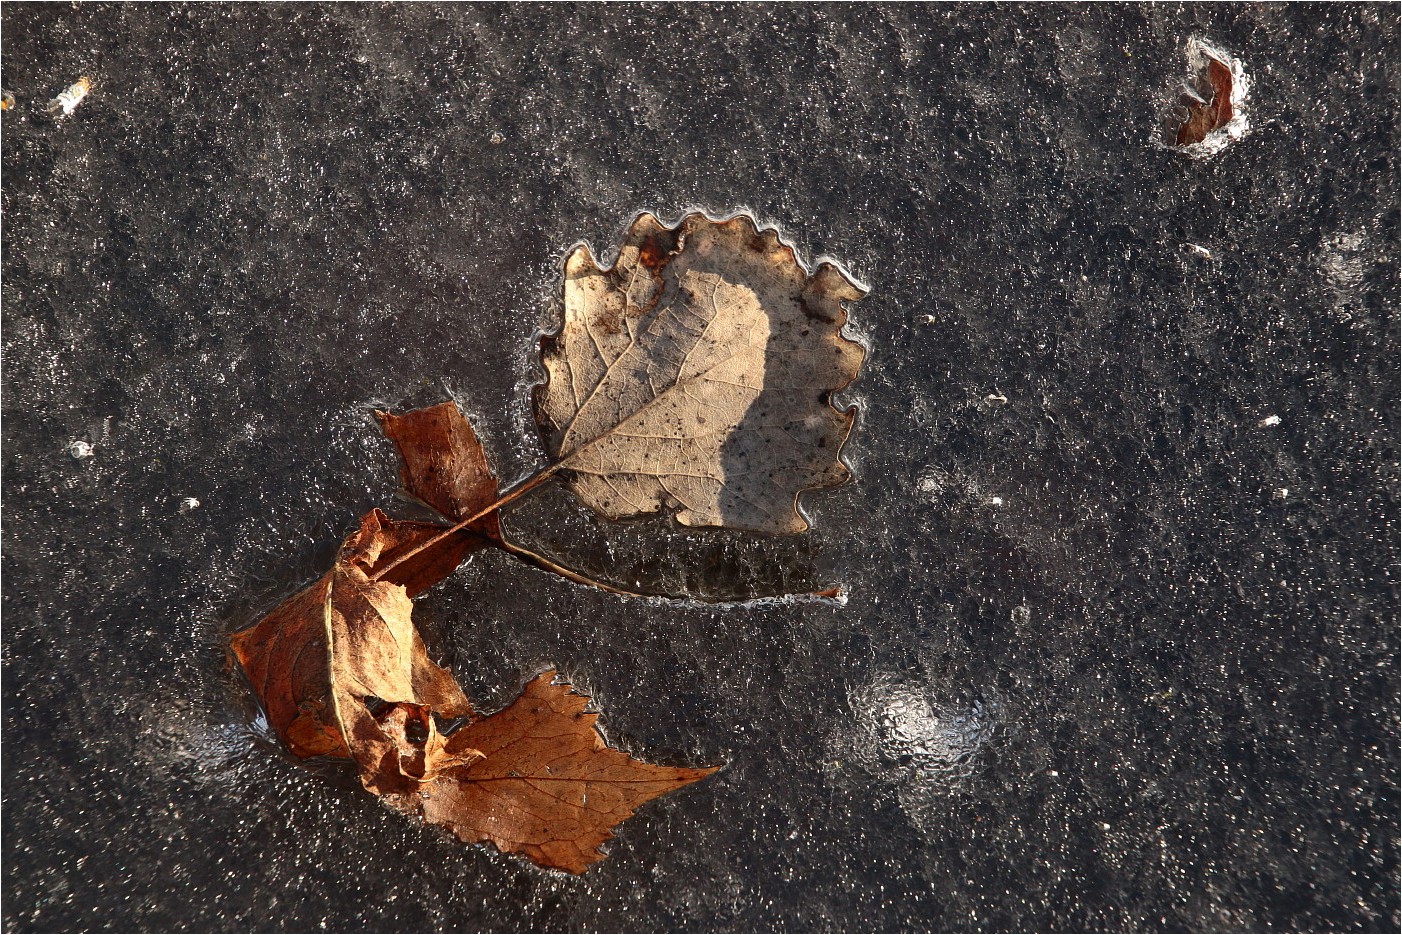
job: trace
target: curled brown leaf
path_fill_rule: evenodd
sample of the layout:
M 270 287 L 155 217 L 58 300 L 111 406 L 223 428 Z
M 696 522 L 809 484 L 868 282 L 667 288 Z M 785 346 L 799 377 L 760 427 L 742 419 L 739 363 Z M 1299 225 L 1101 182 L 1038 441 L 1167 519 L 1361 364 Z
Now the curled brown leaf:
M 401 552 L 442 528 L 430 524 L 396 523 L 374 509 L 344 543 L 331 570 L 315 584 L 279 605 L 256 625 L 234 635 L 231 645 L 279 738 L 299 757 L 348 757 L 355 762 L 362 786 L 398 807 L 445 827 L 467 842 L 490 842 L 505 852 L 520 853 L 542 865 L 578 874 L 603 856 L 596 848 L 642 803 L 708 775 L 714 770 L 655 767 L 608 748 L 594 727 L 598 715 L 584 711 L 587 699 L 552 681 L 553 671 L 531 682 L 518 700 L 497 714 L 473 722 L 473 707 L 449 673 L 432 662 L 411 619 L 412 605 L 404 578 L 423 585 L 434 553 L 463 545 L 450 539 L 397 566 L 394 574 L 375 581 L 373 575 Z M 439 723 L 465 719 L 470 723 L 446 737 Z
M 1176 144 L 1180 146 L 1192 145 L 1203 141 L 1209 133 L 1227 125 L 1233 117 L 1232 93 L 1233 89 L 1233 75 L 1229 66 L 1217 58 L 1207 55 L 1205 69 L 1198 77 L 1199 92 L 1183 95 L 1182 102 L 1188 115 L 1177 131 Z
M 471 717 L 472 706 L 450 674 L 432 662 L 410 618 L 412 606 L 404 581 L 372 579 L 376 566 L 424 535 L 423 524 L 398 524 L 373 509 L 345 541 L 331 570 L 313 585 L 284 602 L 254 626 L 232 636 L 231 646 L 265 710 L 270 725 L 291 752 L 300 757 L 348 756 L 356 760 L 367 789 L 403 791 L 413 778 L 382 770 L 386 754 L 400 744 L 372 712 L 367 701 L 406 703 L 427 707 L 443 718 Z M 422 564 L 404 563 L 399 569 L 421 569 L 410 578 L 422 584 Z

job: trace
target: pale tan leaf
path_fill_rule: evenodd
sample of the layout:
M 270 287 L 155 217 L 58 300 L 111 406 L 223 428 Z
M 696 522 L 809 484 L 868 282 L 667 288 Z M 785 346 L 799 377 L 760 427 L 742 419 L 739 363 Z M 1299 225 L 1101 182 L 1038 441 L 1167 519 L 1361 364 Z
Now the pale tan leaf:
M 669 509 L 683 525 L 727 527 L 777 533 L 801 532 L 808 527 L 796 507 L 799 492 L 843 483 L 849 475 L 839 456 L 855 415 L 832 407 L 831 394 L 851 384 L 864 358 L 861 346 L 843 337 L 844 305 L 866 294 L 837 267 L 824 262 L 811 276 L 773 230 L 759 231 L 745 215 L 720 222 L 693 213 L 669 229 L 648 213 L 635 220 L 611 269 L 600 269 L 585 246 L 566 259 L 563 328 L 542 346 L 548 380 L 536 393 L 536 416 L 557 466 L 567 473 L 572 490 L 589 506 L 611 520 Z

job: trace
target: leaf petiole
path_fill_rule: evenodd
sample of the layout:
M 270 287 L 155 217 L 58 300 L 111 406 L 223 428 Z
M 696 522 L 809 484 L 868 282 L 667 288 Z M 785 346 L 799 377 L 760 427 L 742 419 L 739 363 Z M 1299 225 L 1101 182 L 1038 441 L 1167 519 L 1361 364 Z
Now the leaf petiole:
M 379 569 L 370 580 L 379 580 L 395 568 L 419 553 L 434 546 L 443 540 L 518 499 L 551 479 L 562 466 L 559 462 L 542 470 L 509 490 L 492 503 L 415 547 Z

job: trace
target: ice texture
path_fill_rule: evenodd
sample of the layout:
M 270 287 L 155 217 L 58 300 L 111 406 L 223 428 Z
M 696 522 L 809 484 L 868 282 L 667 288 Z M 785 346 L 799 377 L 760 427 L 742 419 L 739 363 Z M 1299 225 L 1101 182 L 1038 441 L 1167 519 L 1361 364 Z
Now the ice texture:
M 4 924 L 8 931 L 855 930 L 1389 930 L 1398 921 L 1398 9 L 1387 5 L 318 5 L 5 4 L 2 85 L 17 98 L 3 120 Z M 560 260 L 581 239 L 605 257 L 640 210 L 674 219 L 689 209 L 754 212 L 812 261 L 829 254 L 871 287 L 852 321 L 871 358 L 846 400 L 862 408 L 848 454 L 857 482 L 806 498 L 812 533 L 779 540 L 642 523 L 607 526 L 553 487 L 507 518 L 522 543 L 592 574 L 710 599 L 846 585 L 845 601 L 630 601 L 558 580 L 494 552 L 480 553 L 420 602 L 416 616 L 436 654 L 486 711 L 505 704 L 547 663 L 594 696 L 612 742 L 655 763 L 727 765 L 712 779 L 650 804 L 624 825 L 608 860 L 576 879 L 445 838 L 381 807 L 340 770 L 295 764 L 275 746 L 226 654 L 226 638 L 320 572 L 361 513 L 377 505 L 403 516 L 394 454 L 369 412 L 458 400 L 508 483 L 544 463 L 528 406 L 538 335 L 558 325 Z M 1163 117 L 1182 91 L 1189 40 L 1231 50 L 1251 71 L 1251 133 L 1204 161 L 1161 145 Z M 56 120 L 44 106 L 80 75 L 92 80 L 82 106 Z

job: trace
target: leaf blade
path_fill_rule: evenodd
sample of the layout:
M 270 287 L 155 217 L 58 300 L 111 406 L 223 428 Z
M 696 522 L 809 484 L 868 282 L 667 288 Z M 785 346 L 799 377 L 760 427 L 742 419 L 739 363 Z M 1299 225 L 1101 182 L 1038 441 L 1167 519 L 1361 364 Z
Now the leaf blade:
M 363 784 L 372 791 L 404 791 L 421 781 L 396 769 L 383 769 L 387 754 L 403 745 L 366 706 L 367 697 L 430 709 L 443 718 L 471 717 L 473 706 L 447 671 L 433 663 L 411 619 L 412 605 L 404 583 L 371 578 L 374 569 L 386 560 L 386 545 L 402 541 L 403 530 L 377 510 L 370 511 L 345 541 L 332 568 L 316 583 L 279 605 L 257 624 L 232 636 L 230 646 L 264 707 L 271 728 L 297 757 L 340 756 L 357 760 Z
M 497 499 L 498 487 L 475 431 L 454 402 L 446 402 L 399 415 L 376 409 L 374 414 L 384 433 L 395 445 L 401 457 L 401 480 L 404 490 L 451 520 L 462 520 Z M 499 535 L 497 515 L 493 512 L 473 526 L 489 538 Z
M 717 767 L 695 769 L 657 766 L 639 761 L 609 747 L 595 728 L 598 715 L 585 711 L 588 699 L 574 692 L 570 685 L 554 682 L 555 671 L 548 671 L 531 680 L 518 698 L 504 710 L 462 728 L 449 739 L 449 749 L 470 749 L 483 754 L 466 765 L 444 772 L 423 797 L 399 798 L 396 803 L 472 843 L 490 843 L 505 853 L 520 853 L 540 864 L 578 874 L 605 856 L 597 847 L 612 836 L 612 829 L 650 800 L 713 774 Z
M 725 527 L 776 533 L 799 533 L 808 527 L 796 505 L 802 491 L 838 485 L 849 477 L 839 455 L 853 425 L 854 412 L 834 409 L 830 395 L 850 385 L 859 370 L 865 351 L 840 333 L 847 317 L 843 306 L 866 293 L 830 263 L 810 275 L 772 230 L 760 232 L 746 216 L 717 223 L 700 214 L 689 215 L 669 229 L 646 213 L 635 220 L 612 267 L 602 270 L 584 246 L 572 253 L 565 264 L 565 316 L 559 332 L 541 343 L 547 381 L 536 391 L 536 416 L 556 465 L 567 470 L 571 490 L 600 515 L 613 519 L 668 510 L 684 525 Z

